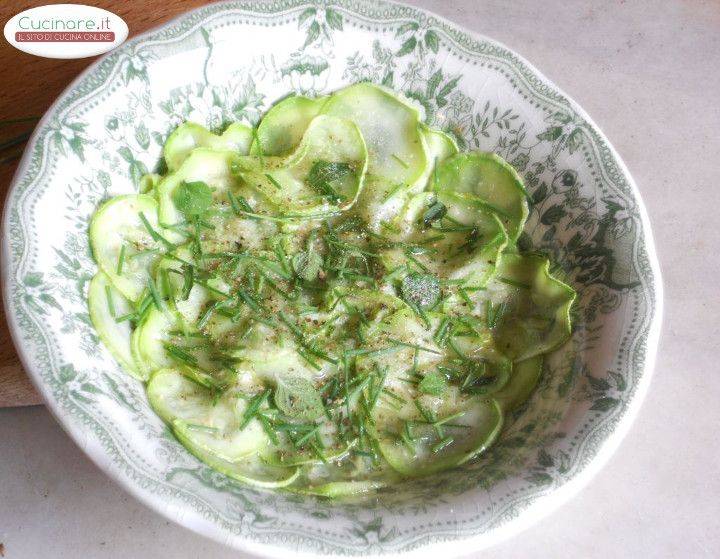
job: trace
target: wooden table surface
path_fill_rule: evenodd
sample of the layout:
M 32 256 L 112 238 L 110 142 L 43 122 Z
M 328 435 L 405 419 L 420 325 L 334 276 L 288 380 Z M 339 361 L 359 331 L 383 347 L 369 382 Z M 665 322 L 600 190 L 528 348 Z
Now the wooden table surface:
M 80 72 L 94 61 L 96 57 L 73 60 L 46 59 L 26 54 L 10 46 L 4 39 L 0 37 L 0 65 L 4 81 L 0 94 L 0 121 L 26 117 L 41 116 L 55 99 Z M 129 27 L 130 36 L 140 33 L 192 8 L 208 3 L 202 0 L 85 0 L 84 3 L 109 10 L 123 18 Z M 16 352 L 7 327 L 3 308 L 0 319 L 0 407 L 41 404 L 41 400 L 25 375 Z M 68 0 L 43 0 L 35 1 L 1 0 L 0 5 L 0 23 L 4 23 L 20 11 L 41 5 L 64 3 Z M 19 158 L 3 161 L 4 157 L 15 155 L 13 148 L 0 153 L 0 199 L 5 203 L 6 195 Z M 33 124 L 19 124 L 0 128 L 0 144 L 31 129 Z

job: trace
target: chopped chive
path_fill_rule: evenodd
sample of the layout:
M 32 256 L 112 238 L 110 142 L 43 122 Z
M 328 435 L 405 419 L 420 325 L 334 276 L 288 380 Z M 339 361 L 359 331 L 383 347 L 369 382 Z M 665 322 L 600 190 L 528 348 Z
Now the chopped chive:
M 127 320 L 136 321 L 137 321 L 138 317 L 138 313 L 128 313 L 126 314 L 116 318 L 115 321 L 117 323 L 121 323 Z
M 276 446 L 280 444 L 279 440 L 275 431 L 272 427 L 269 421 L 265 415 L 261 413 L 257 413 L 257 417 L 261 424 L 265 432 L 268 436 L 272 443 L 276 445 Z
M 409 250 L 406 250 L 405 253 L 406 258 L 416 265 L 419 268 L 424 272 L 428 272 L 428 268 L 423 264 L 415 258 Z
M 157 242 L 161 242 L 169 251 L 173 251 L 176 247 L 176 246 L 161 235 L 154 229 L 145 216 L 143 212 L 139 212 L 139 217 L 143 224 L 146 229 L 152 238 Z
M 390 156 L 394 159 L 402 166 L 406 169 L 408 169 L 410 165 L 396 154 L 394 153 Z
M 112 318 L 116 318 L 116 313 L 112 294 L 110 285 L 106 285 L 105 288 L 108 309 L 110 314 Z
M 437 443 L 432 446 L 431 449 L 433 453 L 437 453 L 441 451 L 450 445 L 454 442 L 454 439 L 451 435 L 442 439 Z
M 268 179 L 268 181 L 272 183 L 275 188 L 279 190 L 282 190 L 282 186 L 280 184 L 273 176 L 268 173 L 267 172 L 264 176 Z
M 186 364 L 194 367 L 198 365 L 198 359 L 193 355 L 189 353 L 182 348 L 176 345 L 168 343 L 164 343 L 164 347 L 168 354 L 176 360 Z
M 148 287 L 153 301 L 155 305 L 158 310 L 162 310 L 163 306 L 162 299 L 158 291 L 153 279 L 150 275 L 148 278 Z
M 398 345 L 410 348 L 413 348 L 417 350 L 440 355 L 441 352 L 425 347 L 416 344 L 408 343 L 404 342 L 390 338 L 387 340 Z
M 389 191 L 383 199 L 383 203 L 387 202 L 395 196 L 402 188 L 408 186 L 403 183 L 398 183 Z
M 530 290 L 532 289 L 532 286 L 529 284 L 511 279 L 506 277 L 498 276 L 497 279 L 501 282 L 511 286 L 523 289 Z
M 256 395 L 249 401 L 242 418 L 239 428 L 242 431 L 258 413 L 261 406 L 267 399 L 271 391 L 270 389 L 267 389 L 261 393 Z
M 238 288 L 237 292 L 239 296 L 245 303 L 249 307 L 256 312 L 260 312 L 261 309 L 257 302 L 242 288 Z
M 117 265 L 116 270 L 117 275 L 122 275 L 123 267 L 125 259 L 125 256 L 126 246 L 124 243 L 121 247 L 118 257 Z
M 468 296 L 467 292 L 464 288 L 460 287 L 458 290 L 458 292 L 463 300 L 470 306 L 472 307 L 473 303 L 469 296 Z

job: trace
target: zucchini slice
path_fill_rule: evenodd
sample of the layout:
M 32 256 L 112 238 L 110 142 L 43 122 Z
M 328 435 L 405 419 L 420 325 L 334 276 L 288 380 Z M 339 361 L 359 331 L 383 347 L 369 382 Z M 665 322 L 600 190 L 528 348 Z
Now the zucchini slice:
M 262 119 L 257 128 L 257 145 L 254 153 L 269 156 L 280 156 L 288 154 L 299 145 L 310 123 L 319 113 L 328 97 L 322 97 L 314 99 L 298 95 L 294 95 L 275 104 Z
M 483 152 L 457 154 L 447 159 L 437 169 L 437 181 L 432 184 L 433 189 L 444 193 L 459 204 L 495 213 L 501 220 L 508 233 L 510 241 L 514 243 L 522 230 L 528 215 L 527 193 L 521 178 L 513 167 L 496 154 Z
M 163 153 L 166 164 L 170 172 L 177 171 L 193 150 L 199 147 L 222 151 L 231 151 L 243 155 L 249 152 L 253 137 L 252 128 L 239 123 L 233 123 L 220 135 L 214 134 L 203 126 L 193 122 L 185 122 L 176 128 L 169 136 L 163 148 Z
M 193 150 L 178 169 L 164 178 L 157 186 L 157 191 L 159 202 L 159 220 L 164 226 L 168 227 L 182 223 L 183 217 L 176 207 L 173 198 L 174 191 L 184 182 L 203 181 L 213 190 L 213 197 L 215 201 L 227 199 L 227 191 L 238 185 L 238 181 L 231 171 L 232 164 L 240 157 L 238 153 L 234 151 L 212 149 L 200 147 Z
M 458 152 L 457 147 L 453 139 L 443 132 L 421 125 L 422 138 L 425 145 L 427 163 L 421 175 L 412 183 L 394 183 L 376 176 L 368 176 L 357 206 L 358 213 L 376 233 L 383 229 L 383 223 L 390 223 L 400 227 L 402 211 L 410 196 L 415 196 L 423 192 L 435 176 L 436 165 Z M 402 233 L 402 227 L 399 232 Z
M 134 359 L 143 380 L 147 380 L 152 372 L 160 368 L 172 366 L 173 361 L 167 353 L 164 344 L 169 341 L 171 336 L 170 332 L 176 324 L 176 317 L 168 309 L 162 310 L 153 307 L 132 333 L 131 346 Z
M 273 489 L 284 488 L 292 484 L 299 478 L 301 471 L 299 467 L 279 467 L 265 464 L 257 455 L 246 455 L 238 461 L 229 461 L 222 458 L 215 453 L 209 451 L 196 443 L 195 438 L 188 437 L 188 428 L 186 423 L 181 420 L 174 420 L 174 434 L 187 450 L 202 462 L 230 478 L 250 486 L 266 489 Z
M 103 272 L 98 272 L 90 282 L 88 294 L 88 303 L 90 316 L 101 340 L 126 371 L 131 375 L 137 378 L 144 379 L 136 366 L 131 350 L 131 343 L 132 328 L 129 319 L 118 323 L 117 318 L 130 314 L 134 311 L 132 304 L 122 293 L 113 286 L 107 275 Z
M 407 419 L 418 421 L 410 429 L 410 446 L 403 440 L 401 435 L 403 427 L 397 417 L 390 420 L 390 425 L 384 421 L 381 414 L 377 419 L 379 445 L 383 456 L 393 469 L 405 477 L 419 477 L 424 476 L 461 465 L 485 451 L 497 438 L 502 428 L 503 422 L 502 410 L 496 401 L 472 398 L 452 410 L 437 415 L 441 418 L 459 413 L 463 414 L 442 426 L 440 435 L 431 426 L 420 422 L 425 420 L 417 411 Z M 394 432 L 398 436 L 389 436 Z
M 513 370 L 512 375 L 509 381 L 500 391 L 492 394 L 506 413 L 511 412 L 521 405 L 529 398 L 536 386 L 542 372 L 543 356 L 536 356 L 529 359 L 513 364 Z
M 570 336 L 572 331 L 570 313 L 576 294 L 571 287 L 552 276 L 549 271 L 549 260 L 544 256 L 504 253 L 500 260 L 493 288 L 497 293 L 498 287 L 506 296 L 495 303 L 504 306 L 495 329 L 495 338 L 498 349 L 515 361 L 521 361 L 552 351 L 564 343 Z
M 395 95 L 378 86 L 368 83 L 360 83 L 340 90 L 330 96 L 322 108 L 321 113 L 351 120 L 358 126 L 366 143 L 369 156 L 368 173 L 383 179 L 391 184 L 412 184 L 423 174 L 428 162 L 420 126 L 420 115 L 418 109 Z
M 312 485 L 302 488 L 294 489 L 294 491 L 300 494 L 317 496 L 332 499 L 362 495 L 369 493 L 386 486 L 390 483 L 389 481 L 373 480 L 364 480 L 360 481 L 336 481 L 318 485 Z
M 168 248 L 170 232 L 164 230 L 158 223 L 158 204 L 152 196 L 144 194 L 116 196 L 103 204 L 93 216 L 90 224 L 89 233 L 91 247 L 96 261 L 101 269 L 108 277 L 116 288 L 130 301 L 137 301 L 148 284 L 150 276 L 149 272 L 161 253 Z M 153 238 L 153 233 L 161 236 L 166 242 Z
M 239 159 L 236 165 L 238 175 L 246 184 L 260 193 L 282 212 L 311 216 L 327 216 L 346 210 L 354 204 L 361 191 L 367 165 L 367 152 L 365 143 L 358 127 L 349 120 L 321 115 L 312 120 L 296 150 L 287 157 L 248 156 Z
M 159 416 L 173 427 L 176 434 L 184 443 L 188 443 L 198 451 L 223 461 L 234 463 L 263 449 L 269 442 L 261 424 L 255 419 L 251 419 L 242 429 L 243 415 L 248 403 L 233 390 L 227 390 L 219 398 L 210 390 L 190 379 L 177 369 L 161 369 L 152 376 L 147 386 L 148 401 Z

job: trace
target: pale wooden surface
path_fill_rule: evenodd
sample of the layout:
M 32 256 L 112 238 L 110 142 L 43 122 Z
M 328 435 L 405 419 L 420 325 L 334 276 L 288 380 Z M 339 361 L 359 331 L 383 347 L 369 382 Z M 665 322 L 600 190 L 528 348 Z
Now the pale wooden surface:
M 10 46 L 4 39 L 0 39 L 0 69 L 2 69 L 3 83 L 0 87 L 0 120 L 42 115 L 53 101 L 78 74 L 96 58 L 61 60 L 40 58 L 23 53 Z M 128 24 L 131 35 L 142 32 L 190 9 L 208 3 L 202 0 L 147 0 L 137 1 L 115 0 L 94 0 L 86 4 L 110 10 L 124 19 Z M 31 405 L 41 404 L 41 400 L 24 373 L 9 334 L 3 310 L 0 320 L 0 407 Z M 0 24 L 5 22 L 20 11 L 40 5 L 66 3 L 67 0 L 18 1 L 14 0 L 1 0 L 0 5 Z M 0 197 L 4 206 L 7 191 L 17 164 L 17 159 L 9 163 L 0 164 Z M 18 125 L 0 130 L 0 142 L 32 128 L 32 125 Z M 13 152 L 9 150 L 2 153 L 1 158 Z

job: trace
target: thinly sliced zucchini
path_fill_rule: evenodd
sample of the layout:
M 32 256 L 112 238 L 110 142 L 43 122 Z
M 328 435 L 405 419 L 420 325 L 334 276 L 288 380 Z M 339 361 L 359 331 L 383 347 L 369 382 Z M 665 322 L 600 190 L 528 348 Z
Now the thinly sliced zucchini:
M 90 224 L 89 232 L 90 242 L 95 259 L 101 269 L 109 278 L 115 287 L 127 298 L 133 302 L 137 301 L 150 280 L 149 271 L 162 252 L 167 250 L 170 234 L 158 225 L 158 204 L 150 194 L 116 196 L 109 200 L 94 214 Z M 153 237 L 153 235 L 161 236 L 166 242 Z
M 268 444 L 268 439 L 261 425 L 256 419 L 252 419 L 243 427 L 244 417 L 247 401 L 239 397 L 235 390 L 226 390 L 219 398 L 210 390 L 189 379 L 186 375 L 176 369 L 161 369 L 152 376 L 147 387 L 148 401 L 159 416 L 173 427 L 177 436 L 182 442 L 191 444 L 195 449 L 220 460 L 233 463 L 258 452 Z
M 387 226 L 398 231 L 389 233 L 391 237 L 400 239 L 407 235 L 407 223 L 403 222 L 408 213 L 402 210 L 408 204 L 414 204 L 407 199 L 412 196 L 417 199 L 417 195 L 423 192 L 436 175 L 434 171 L 437 165 L 457 152 L 457 146 L 452 138 L 443 132 L 421 125 L 421 136 L 425 146 L 427 163 L 422 173 L 413 183 L 393 182 L 379 176 L 369 175 L 357 205 L 358 214 L 367 222 L 370 228 L 377 232 L 388 234 Z
M 233 123 L 220 135 L 213 134 L 203 126 L 193 122 L 184 122 L 168 137 L 163 149 L 163 153 L 169 172 L 177 171 L 193 150 L 199 147 L 222 151 L 231 151 L 241 155 L 248 154 L 253 137 L 252 128 L 239 123 Z
M 162 180 L 162 176 L 158 174 L 154 173 L 149 173 L 142 176 L 139 183 L 139 192 L 142 194 L 153 194 L 158 183 Z
M 162 258 L 157 264 L 156 283 L 159 290 L 181 316 L 188 327 L 195 324 L 203 311 L 204 307 L 211 297 L 207 289 L 198 283 L 192 282 L 189 292 L 185 293 L 186 283 L 193 280 L 189 266 L 194 266 L 196 263 L 189 245 L 179 246 L 173 255 Z
M 432 182 L 432 188 L 443 192 L 459 204 L 495 213 L 501 220 L 507 232 L 511 242 L 515 242 L 523 228 L 528 212 L 527 194 L 522 181 L 516 170 L 502 158 L 492 153 L 480 152 L 473 152 L 454 155 L 443 162 L 437 170 L 437 182 Z
M 134 377 L 144 380 L 136 366 L 132 354 L 130 344 L 132 332 L 131 322 L 129 320 L 117 321 L 118 318 L 131 314 L 134 310 L 133 306 L 122 293 L 113 286 L 105 272 L 98 272 L 90 282 L 88 294 L 88 303 L 90 316 L 93 323 L 101 340 L 126 371 Z
M 164 344 L 170 340 L 171 336 L 170 332 L 177 324 L 175 315 L 167 309 L 161 310 L 153 307 L 132 333 L 131 346 L 133 357 L 143 379 L 147 379 L 154 370 L 173 365 L 174 361 L 168 354 Z
M 471 287 L 483 288 L 494 275 L 499 256 L 508 244 L 508 239 L 500 219 L 493 214 L 477 211 L 457 211 L 457 207 L 448 209 L 448 215 L 452 216 L 458 224 L 451 226 L 449 230 L 440 231 L 433 229 L 420 230 L 418 223 L 429 203 L 437 198 L 432 194 L 423 193 L 413 198 L 407 206 L 402 221 L 398 222 L 399 237 L 406 243 L 415 243 L 422 248 L 411 255 L 411 260 L 406 250 L 401 247 L 380 250 L 381 260 L 387 270 L 393 270 L 402 265 L 409 263 L 411 269 L 418 269 L 444 279 L 449 279 Z M 447 201 L 441 193 L 438 199 Z
M 362 481 L 340 481 L 330 482 L 319 485 L 312 485 L 302 488 L 292 489 L 298 493 L 308 495 L 313 495 L 332 499 L 346 497 L 356 496 L 366 494 L 389 485 L 390 481 L 378 480 L 364 480 Z
M 287 467 L 307 465 L 315 465 L 339 460 L 345 457 L 355 445 L 351 444 L 334 448 L 327 448 L 322 450 L 324 461 L 314 452 L 306 450 L 289 451 L 283 450 L 279 452 L 274 452 L 263 456 L 263 461 L 269 465 Z
M 298 146 L 310 123 L 319 113 L 328 97 L 322 97 L 313 99 L 303 96 L 295 95 L 282 100 L 273 106 L 262 119 L 257 129 L 257 141 L 259 145 L 258 153 L 268 156 L 279 156 L 288 154 Z
M 357 126 L 349 120 L 321 115 L 312 120 L 296 150 L 287 157 L 275 157 L 251 156 L 240 158 L 235 166 L 238 175 L 249 186 L 260 192 L 277 208 L 283 213 L 317 216 L 331 215 L 348 209 L 354 204 L 362 189 L 367 163 L 367 152 L 363 138 Z
M 176 207 L 173 198 L 174 191 L 184 182 L 203 181 L 213 190 L 213 200 L 227 200 L 227 191 L 238 185 L 238 180 L 231 171 L 232 164 L 240 157 L 237 152 L 225 150 L 215 150 L 201 147 L 194 149 L 177 170 L 167 176 L 158 184 L 157 188 L 159 203 L 159 220 L 164 226 L 169 227 L 179 224 L 184 221 L 183 217 Z
M 177 438 L 196 458 L 221 473 L 235 480 L 250 486 L 266 489 L 273 489 L 284 488 L 295 482 L 300 477 L 301 469 L 297 467 L 278 467 L 265 464 L 257 455 L 247 455 L 238 461 L 228 461 L 198 445 L 194 438 L 188 437 L 188 428 L 186 423 L 180 420 L 174 420 L 174 431 Z
M 359 128 L 366 142 L 369 155 L 368 173 L 383 179 L 390 184 L 412 184 L 421 176 L 427 165 L 427 157 L 423 143 L 418 110 L 394 94 L 370 83 L 359 83 L 340 90 L 331 95 L 320 113 L 352 120 Z
M 431 410 L 439 419 L 463 413 L 442 426 L 440 434 L 431 426 L 422 422 L 426 419 L 416 410 L 408 418 L 407 414 L 402 418 L 417 422 L 410 427 L 410 438 L 404 442 L 402 437 L 404 426 L 400 416 L 395 412 L 381 411 L 376 418 L 380 449 L 387 462 L 399 473 L 407 477 L 419 477 L 461 465 L 485 451 L 497 438 L 502 428 L 503 422 L 502 410 L 496 401 L 473 398 L 459 402 L 453 407 L 448 407 L 446 401 L 440 410 Z M 398 433 L 391 437 L 388 433 Z M 463 425 L 455 428 L 451 425 Z
M 503 389 L 493 395 L 505 412 L 511 412 L 527 400 L 535 388 L 542 372 L 543 356 L 536 356 L 529 359 L 515 363 L 513 366 L 513 371 L 510 379 Z
M 571 329 L 570 309 L 575 299 L 576 293 L 571 287 L 555 278 L 549 273 L 549 260 L 543 256 L 506 253 L 501 258 L 494 283 L 496 289 L 498 281 L 504 287 L 505 299 L 495 304 L 505 304 L 502 314 L 499 318 L 495 333 L 497 348 L 517 362 L 552 351 L 561 345 L 570 337 Z

